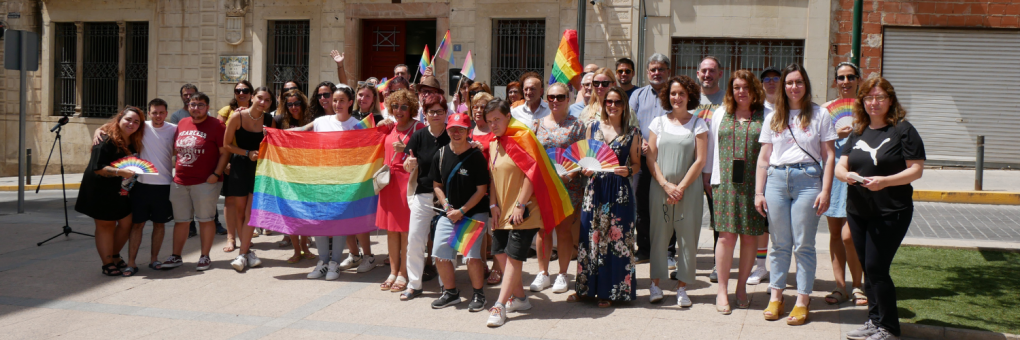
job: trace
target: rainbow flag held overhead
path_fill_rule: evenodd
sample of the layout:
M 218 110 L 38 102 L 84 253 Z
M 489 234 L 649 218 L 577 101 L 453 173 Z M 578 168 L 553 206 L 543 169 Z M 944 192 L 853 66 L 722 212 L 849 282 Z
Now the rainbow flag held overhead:
M 451 62 L 452 48 L 452 42 L 450 36 L 450 31 L 448 30 L 445 35 L 443 39 L 440 43 L 436 51 L 434 58 L 440 58 Z
M 526 175 L 533 186 L 534 192 L 541 215 L 545 232 L 549 233 L 561 222 L 573 213 L 573 207 L 565 188 L 545 150 L 533 132 L 524 123 L 512 118 L 504 135 L 496 139 L 503 146 L 507 154 Z
M 265 137 L 260 147 L 255 182 L 254 194 L 249 225 L 292 235 L 317 236 L 352 235 L 376 230 L 375 221 L 379 196 L 374 192 L 372 175 L 383 166 L 385 134 L 376 128 L 333 132 L 301 132 L 266 128 Z
M 427 45 L 425 45 L 421 59 L 418 66 L 419 66 L 419 73 L 424 74 L 426 69 L 430 66 L 431 66 L 431 61 L 430 56 L 429 49 Z
M 484 229 L 484 222 L 465 217 L 454 225 L 453 231 L 447 242 L 448 245 L 462 254 L 467 254 L 468 250 L 470 250 L 483 233 Z
M 583 70 L 579 60 L 579 49 L 577 39 L 577 30 L 565 30 L 556 53 L 549 81 L 549 85 L 558 82 L 579 86 L 579 80 L 576 80 Z M 575 80 L 578 82 L 576 85 Z
M 385 76 L 376 86 L 376 87 L 379 92 L 383 92 L 386 91 L 389 85 L 391 80 L 388 80 Z
M 465 58 L 464 63 L 461 70 L 461 74 L 465 75 L 468 79 L 474 80 L 476 75 L 475 68 L 473 62 L 472 56 L 471 55 L 471 51 L 469 50 Z

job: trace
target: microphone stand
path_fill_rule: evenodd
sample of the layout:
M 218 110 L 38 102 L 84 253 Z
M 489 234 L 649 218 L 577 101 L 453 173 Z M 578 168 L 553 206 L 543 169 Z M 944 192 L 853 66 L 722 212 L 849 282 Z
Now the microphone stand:
M 39 246 L 62 235 L 66 237 L 73 233 L 84 236 L 95 237 L 94 235 L 87 234 L 75 231 L 69 226 L 69 221 L 67 203 L 66 187 L 64 175 L 65 175 L 64 165 L 62 159 L 62 149 L 61 134 L 62 126 L 66 124 L 69 119 L 65 115 L 50 131 L 56 133 L 55 139 L 47 160 L 44 170 L 37 185 L 36 193 L 38 194 L 47 168 L 52 156 L 54 149 L 59 148 L 59 156 L 61 180 L 63 196 L 63 204 L 65 223 L 61 232 L 37 244 Z

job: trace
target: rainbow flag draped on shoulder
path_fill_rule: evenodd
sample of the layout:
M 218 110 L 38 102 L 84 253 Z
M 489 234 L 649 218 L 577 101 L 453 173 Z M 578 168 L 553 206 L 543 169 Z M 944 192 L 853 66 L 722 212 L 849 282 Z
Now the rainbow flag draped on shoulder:
M 335 132 L 300 132 L 266 128 L 266 134 L 259 151 L 250 225 L 292 235 L 317 236 L 350 235 L 376 230 L 375 220 L 379 196 L 373 190 L 372 176 L 383 164 L 385 134 L 374 128 Z
M 498 138 L 508 155 L 514 162 L 526 175 L 533 186 L 536 199 L 543 221 L 545 232 L 550 232 L 561 222 L 573 213 L 573 207 L 568 194 L 545 150 L 539 142 L 534 134 L 526 125 L 515 119 L 511 120 L 504 135 Z

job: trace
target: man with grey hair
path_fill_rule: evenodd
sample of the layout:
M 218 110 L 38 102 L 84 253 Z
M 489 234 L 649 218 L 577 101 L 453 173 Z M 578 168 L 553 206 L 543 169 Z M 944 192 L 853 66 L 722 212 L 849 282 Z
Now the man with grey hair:
M 636 175 L 637 213 L 638 217 L 636 226 L 637 232 L 637 241 L 638 249 L 636 255 L 638 264 L 648 262 L 650 250 L 650 239 L 649 235 L 650 217 L 648 197 L 650 184 L 652 179 L 645 158 L 645 154 L 648 150 L 647 139 L 643 136 L 648 136 L 650 124 L 654 118 L 665 115 L 669 112 L 663 108 L 658 97 L 659 90 L 663 87 L 670 76 L 670 61 L 668 57 L 660 53 L 655 53 L 647 60 L 647 77 L 649 85 L 639 88 L 630 98 L 629 103 L 638 121 L 642 136 L 641 154 L 641 170 Z

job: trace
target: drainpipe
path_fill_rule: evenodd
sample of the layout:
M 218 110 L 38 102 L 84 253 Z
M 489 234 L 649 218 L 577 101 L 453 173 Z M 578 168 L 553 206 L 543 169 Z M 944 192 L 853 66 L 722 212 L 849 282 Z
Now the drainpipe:
M 579 61 L 583 68 L 584 64 L 585 38 L 586 16 L 586 0 L 578 0 L 578 33 Z
M 862 10 L 863 0 L 855 0 L 853 10 L 852 40 L 851 62 L 861 68 L 860 62 L 861 40 Z
M 641 17 L 638 30 L 639 34 L 638 41 L 638 47 L 637 59 L 635 62 L 635 75 L 637 78 L 634 84 L 640 86 L 644 84 L 645 76 L 644 68 L 646 67 L 645 58 L 645 48 L 646 26 L 647 15 L 644 0 L 639 1 L 639 13 Z

